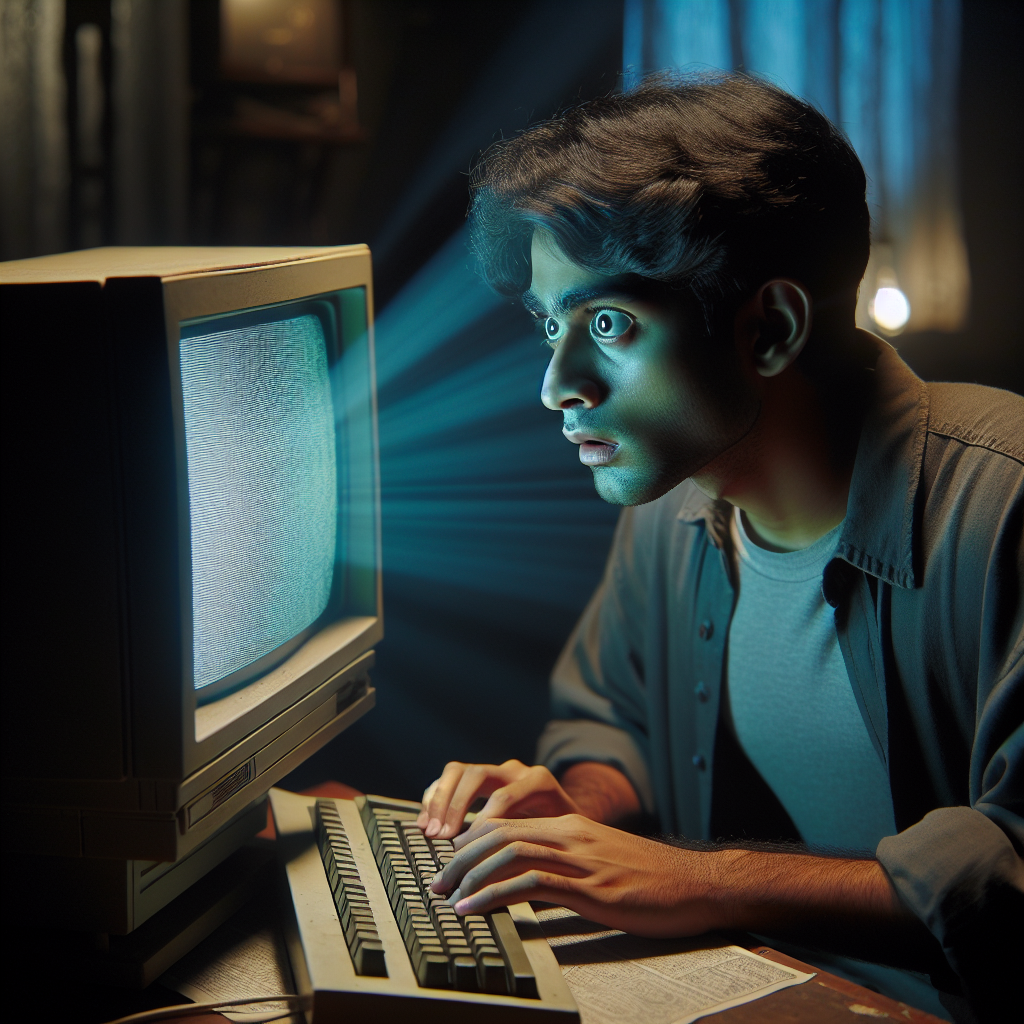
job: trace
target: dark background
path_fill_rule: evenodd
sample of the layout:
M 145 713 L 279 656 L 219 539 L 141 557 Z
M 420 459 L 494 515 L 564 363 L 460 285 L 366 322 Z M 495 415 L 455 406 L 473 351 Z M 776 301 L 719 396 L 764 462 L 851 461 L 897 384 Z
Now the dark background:
M 297 789 L 331 776 L 368 791 L 416 798 L 448 759 L 499 761 L 514 756 L 529 760 L 546 716 L 546 675 L 600 574 L 616 512 L 599 501 L 553 416 L 536 399 L 544 358 L 512 304 L 494 303 L 469 323 L 459 313 L 471 291 L 467 257 L 454 256 L 453 289 L 420 315 L 452 320 L 448 336 L 421 359 L 382 379 L 380 395 L 386 638 L 378 649 L 378 707 L 284 782 Z M 153 216 L 147 229 L 127 240 L 141 244 L 334 244 L 365 241 L 373 249 L 377 314 L 407 303 L 407 286 L 464 223 L 468 171 L 475 157 L 492 142 L 579 100 L 617 88 L 621 66 L 622 0 L 486 0 L 352 0 L 349 53 L 357 75 L 361 139 L 342 143 L 260 140 L 222 131 L 228 94 L 217 70 L 217 6 L 214 0 L 190 0 L 188 40 L 191 97 L 188 133 L 188 186 L 179 218 Z M 959 142 L 963 208 L 972 282 L 971 318 L 963 332 L 906 335 L 896 340 L 900 352 L 924 378 L 970 380 L 1024 392 L 1019 298 L 1022 281 L 1021 37 L 1023 4 L 999 0 L 964 0 Z M 439 403 L 444 382 L 469 379 L 475 366 L 513 365 L 508 374 L 477 383 L 474 400 L 455 390 Z M 106 0 L 68 0 L 68 21 L 110 18 Z M 96 242 L 116 240 L 109 204 L 90 221 Z M 381 330 L 377 356 L 385 361 L 408 340 Z M 83 243 L 73 189 L 68 244 Z M 36 244 L 4 257 L 39 254 Z

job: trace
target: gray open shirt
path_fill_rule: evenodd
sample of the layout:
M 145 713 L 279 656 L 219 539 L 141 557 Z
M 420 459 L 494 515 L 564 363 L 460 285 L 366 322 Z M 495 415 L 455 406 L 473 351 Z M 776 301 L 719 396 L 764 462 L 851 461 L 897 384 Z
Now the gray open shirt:
M 925 384 L 881 341 L 871 404 L 859 442 L 844 530 L 821 581 L 825 598 L 835 610 L 838 638 L 861 713 L 890 780 L 897 834 L 881 840 L 876 853 L 900 895 L 939 941 L 972 1002 L 985 1005 L 994 945 L 1012 930 L 1019 938 L 1024 923 L 1024 640 L 1024 398 L 976 385 Z M 613 764 L 625 773 L 662 830 L 694 839 L 711 839 L 716 778 L 722 778 L 719 704 L 734 594 L 727 505 L 711 501 L 687 481 L 653 503 L 623 510 L 603 580 L 557 663 L 552 679 L 553 718 L 539 741 L 537 760 L 557 773 L 572 763 L 590 760 Z

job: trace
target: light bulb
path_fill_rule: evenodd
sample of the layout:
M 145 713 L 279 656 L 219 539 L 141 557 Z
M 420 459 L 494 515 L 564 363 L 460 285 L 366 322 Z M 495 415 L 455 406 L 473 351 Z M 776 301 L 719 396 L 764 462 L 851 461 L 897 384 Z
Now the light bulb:
M 910 317 L 910 305 L 904 293 L 898 287 L 886 286 L 878 288 L 869 308 L 869 314 L 882 329 L 889 333 L 897 333 L 906 325 Z

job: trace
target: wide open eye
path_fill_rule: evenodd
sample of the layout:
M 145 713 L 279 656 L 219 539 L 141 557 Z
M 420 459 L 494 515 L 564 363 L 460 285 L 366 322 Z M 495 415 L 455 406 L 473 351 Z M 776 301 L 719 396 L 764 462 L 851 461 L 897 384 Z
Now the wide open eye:
M 590 330 L 592 337 L 599 341 L 614 341 L 629 331 L 634 323 L 633 318 L 627 314 L 620 311 L 607 309 L 599 311 L 591 321 Z
M 540 325 L 542 333 L 546 341 L 551 342 L 558 340 L 564 331 L 563 327 L 556 318 L 549 316 L 541 320 Z

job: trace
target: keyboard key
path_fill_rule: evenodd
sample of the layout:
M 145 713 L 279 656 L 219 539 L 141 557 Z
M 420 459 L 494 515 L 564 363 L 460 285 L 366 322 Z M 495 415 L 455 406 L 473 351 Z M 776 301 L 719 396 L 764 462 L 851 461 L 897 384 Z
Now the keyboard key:
M 425 953 L 421 959 L 417 973 L 419 984 L 425 987 L 444 988 L 450 988 L 449 969 L 449 959 L 446 955 L 439 953 Z
M 491 915 L 492 928 L 508 970 L 509 984 L 510 991 L 521 997 L 538 998 L 536 979 L 533 970 L 514 924 L 507 911 L 498 911 Z
M 454 988 L 465 991 L 477 991 L 479 987 L 476 962 L 471 955 L 455 955 L 452 964 Z
M 478 972 L 480 987 L 483 991 L 495 994 L 507 994 L 508 990 L 504 962 L 500 955 L 479 955 L 478 960 Z
M 353 959 L 357 974 L 363 975 L 384 977 L 388 976 L 386 966 L 383 945 L 378 939 L 365 941 L 360 944 Z

